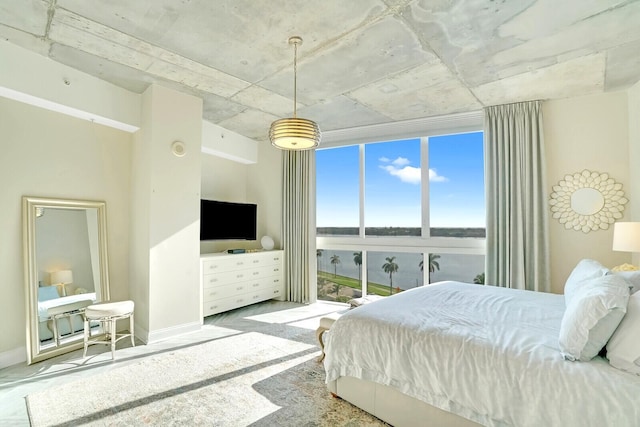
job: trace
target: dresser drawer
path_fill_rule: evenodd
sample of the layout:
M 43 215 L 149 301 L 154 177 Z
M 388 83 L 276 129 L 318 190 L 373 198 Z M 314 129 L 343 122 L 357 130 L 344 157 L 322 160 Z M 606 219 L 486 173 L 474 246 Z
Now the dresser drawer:
M 253 293 L 248 296 L 252 302 L 257 302 L 275 298 L 279 298 L 283 295 L 284 291 L 283 291 L 282 287 L 273 287 L 271 288 L 267 288 Z
M 208 316 L 237 308 L 250 303 L 248 298 L 246 296 L 242 297 L 223 298 L 203 303 L 203 314 L 205 317 Z
M 265 252 L 245 254 L 223 255 L 211 257 L 203 260 L 202 263 L 203 269 L 202 273 L 207 274 L 224 272 L 247 269 L 272 265 L 281 265 L 282 261 L 282 251 L 275 251 L 273 252 Z
M 203 277 L 203 287 L 205 288 L 219 286 L 250 280 L 273 276 L 277 276 L 281 275 L 281 267 L 277 265 L 268 266 L 232 271 L 222 272 L 215 274 L 208 274 Z
M 238 295 L 250 292 L 254 289 L 249 286 L 249 282 L 242 282 L 240 283 L 234 283 L 221 286 L 212 287 L 204 289 L 203 294 L 203 301 L 207 302 L 215 299 L 232 297 Z
M 226 256 L 218 256 L 203 260 L 202 264 L 203 266 L 202 273 L 207 274 L 238 270 L 250 267 L 250 260 L 245 257 L 239 256 Z

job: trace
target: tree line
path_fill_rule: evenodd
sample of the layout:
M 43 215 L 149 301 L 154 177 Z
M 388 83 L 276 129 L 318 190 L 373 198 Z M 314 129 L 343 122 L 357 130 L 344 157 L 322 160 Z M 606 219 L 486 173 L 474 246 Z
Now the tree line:
M 383 271 L 389 275 L 389 295 L 393 295 L 393 274 L 398 272 L 399 266 L 396 262 L 396 256 L 385 257 L 385 262 L 381 267 Z M 440 255 L 432 253 L 429 253 L 428 259 L 429 283 L 431 283 L 431 274 L 440 269 L 438 259 L 440 259 Z M 357 267 L 358 271 L 358 282 L 361 282 L 362 251 L 353 252 L 353 261 Z M 340 256 L 334 253 L 330 258 L 330 262 L 334 269 L 334 277 L 337 277 L 337 266 L 341 263 Z M 478 284 L 484 284 L 484 272 L 475 276 L 473 283 Z M 419 262 L 418 266 L 421 272 L 424 271 L 424 262 L 423 260 Z M 316 255 L 319 259 L 323 253 L 323 249 L 317 249 Z M 335 294 L 339 294 L 339 283 Z M 398 292 L 401 290 L 398 286 Z

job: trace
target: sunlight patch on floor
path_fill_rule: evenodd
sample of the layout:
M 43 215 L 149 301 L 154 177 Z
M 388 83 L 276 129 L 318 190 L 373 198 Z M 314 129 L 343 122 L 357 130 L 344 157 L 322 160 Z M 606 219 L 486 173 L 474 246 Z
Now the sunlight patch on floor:
M 319 301 L 315 303 L 298 307 L 266 313 L 247 316 L 246 319 L 260 322 L 276 324 L 286 323 L 290 325 L 308 329 L 316 329 L 318 326 L 319 317 L 337 311 L 345 310 L 348 306 L 344 304 L 331 303 Z

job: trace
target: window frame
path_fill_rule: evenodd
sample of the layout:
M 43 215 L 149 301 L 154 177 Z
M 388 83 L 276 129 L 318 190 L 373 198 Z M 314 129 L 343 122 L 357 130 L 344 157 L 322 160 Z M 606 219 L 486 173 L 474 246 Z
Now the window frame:
M 362 293 L 367 296 L 367 252 L 422 253 L 423 260 L 428 259 L 429 253 L 471 255 L 486 255 L 486 238 L 430 237 L 429 185 L 428 170 L 428 143 L 428 137 L 476 132 L 484 132 L 482 111 L 475 112 L 463 113 L 369 126 L 357 127 L 326 132 L 323 136 L 322 149 L 335 148 L 355 145 L 359 145 L 359 236 L 318 236 L 315 227 L 316 205 L 312 211 L 314 228 L 312 233 L 316 243 L 316 249 L 343 251 L 362 251 Z M 366 143 L 389 142 L 406 139 L 420 139 L 422 179 L 421 191 L 422 203 L 421 236 L 399 237 L 365 236 L 364 208 L 365 196 L 365 159 L 364 152 Z M 317 300 L 317 264 L 313 267 L 311 296 L 313 301 Z M 428 283 L 428 268 L 423 268 L 423 283 Z M 313 174 L 314 185 L 317 175 Z

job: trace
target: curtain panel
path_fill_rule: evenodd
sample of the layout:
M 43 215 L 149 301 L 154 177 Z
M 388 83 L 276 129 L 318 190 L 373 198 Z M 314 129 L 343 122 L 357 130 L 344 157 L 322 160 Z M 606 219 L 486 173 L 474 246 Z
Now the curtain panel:
M 312 192 L 312 182 L 315 172 L 315 154 L 313 150 L 305 151 L 283 151 L 283 197 L 282 238 L 284 249 L 284 275 L 286 300 L 305 304 L 310 302 L 310 253 L 315 246 L 310 237 L 310 211 Z
M 485 108 L 485 176 L 487 217 L 486 232 L 486 270 L 485 283 L 505 287 L 550 292 L 550 283 L 547 226 L 548 221 L 544 153 L 543 122 L 540 101 L 533 101 Z

